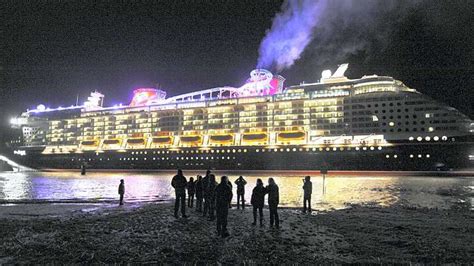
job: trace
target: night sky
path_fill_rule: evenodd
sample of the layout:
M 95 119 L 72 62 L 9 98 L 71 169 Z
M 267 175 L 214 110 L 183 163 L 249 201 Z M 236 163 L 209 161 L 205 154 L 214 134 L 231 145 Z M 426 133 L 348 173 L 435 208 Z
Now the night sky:
M 129 102 L 132 89 L 141 86 L 160 86 L 171 96 L 186 92 L 226 85 L 239 86 L 248 78 L 248 74 L 257 64 L 259 46 L 267 31 L 272 25 L 272 18 L 279 12 L 283 1 L 196 1 L 2 1 L 0 11 L 1 26 L 0 89 L 1 131 L 4 139 L 9 118 L 41 103 L 52 107 L 74 105 L 78 94 L 81 104 L 89 92 L 97 89 L 106 95 L 106 105 Z M 473 103 L 474 19 L 474 1 L 426 1 L 395 19 L 388 16 L 380 16 L 373 22 L 375 26 L 365 31 L 362 37 L 360 31 L 348 27 L 335 28 L 331 38 L 325 38 L 325 44 L 331 41 L 331 49 L 326 49 L 316 36 L 294 66 L 280 72 L 287 80 L 287 85 L 318 81 L 322 70 L 328 68 L 335 69 L 338 64 L 349 62 L 348 78 L 357 78 L 367 74 L 389 75 L 430 96 L 454 107 L 473 118 Z M 349 53 L 341 54 L 347 40 L 359 40 L 363 38 L 370 44 Z M 382 43 L 372 37 L 384 35 Z

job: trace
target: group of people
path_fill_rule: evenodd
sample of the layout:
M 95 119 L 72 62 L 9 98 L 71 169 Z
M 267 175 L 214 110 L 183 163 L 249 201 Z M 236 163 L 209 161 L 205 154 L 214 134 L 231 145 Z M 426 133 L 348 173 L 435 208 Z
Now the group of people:
M 216 180 L 215 176 L 209 169 L 204 177 L 198 175 L 196 180 L 191 176 L 188 182 L 182 171 L 180 168 L 172 179 L 171 184 L 175 191 L 174 217 L 179 218 L 178 214 L 180 210 L 182 218 L 187 218 L 186 211 L 186 206 L 190 208 L 194 208 L 194 198 L 196 198 L 196 212 L 202 212 L 203 217 L 208 217 L 209 221 L 216 221 L 218 234 L 223 237 L 229 236 L 227 229 L 227 223 L 228 211 L 231 207 L 231 203 L 233 196 L 233 188 L 232 184 L 227 176 L 221 176 L 219 184 Z M 253 208 L 253 225 L 257 225 L 257 217 L 261 226 L 263 226 L 263 212 L 265 197 L 268 194 L 267 202 L 269 207 L 270 217 L 270 227 L 275 226 L 278 230 L 280 223 L 278 214 L 279 196 L 279 188 L 274 179 L 269 177 L 267 186 L 264 186 L 262 179 L 257 179 L 256 184 L 252 191 L 251 200 L 251 204 Z M 248 182 L 241 176 L 234 182 L 237 187 L 237 209 L 245 209 L 245 187 Z M 311 211 L 311 205 L 312 183 L 307 175 L 303 180 L 304 202 L 303 212 Z M 120 195 L 120 205 L 123 205 L 124 183 L 122 179 L 118 191 Z M 186 201 L 186 194 L 189 195 Z

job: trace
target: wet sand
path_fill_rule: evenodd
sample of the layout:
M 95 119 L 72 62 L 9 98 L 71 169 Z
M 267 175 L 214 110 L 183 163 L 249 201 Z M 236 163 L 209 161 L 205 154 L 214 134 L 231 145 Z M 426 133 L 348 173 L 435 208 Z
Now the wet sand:
M 250 207 L 243 211 L 232 209 L 229 215 L 229 229 L 231 236 L 225 239 L 216 236 L 215 222 L 209 222 L 193 210 L 188 211 L 189 218 L 175 219 L 172 215 L 172 205 L 167 203 L 145 205 L 139 208 L 130 205 L 123 207 L 109 206 L 96 209 L 91 205 L 84 206 L 85 212 L 76 207 L 59 207 L 49 204 L 41 207 L 25 204 L 15 205 L 9 212 L 2 210 L 0 217 L 0 263 L 89 263 L 137 262 L 158 263 L 248 263 L 252 264 L 271 263 L 404 263 L 412 262 L 423 263 L 474 263 L 474 212 L 464 209 L 443 210 L 410 208 L 399 206 L 389 208 L 353 206 L 348 209 L 322 213 L 302 214 L 298 209 L 281 209 L 280 214 L 282 222 L 280 231 L 268 228 L 268 210 L 264 211 L 266 227 L 252 226 L 252 213 Z M 44 211 L 52 206 L 58 212 Z M 36 215 L 31 215 L 31 208 L 36 208 Z M 9 208 L 3 205 L 0 209 Z

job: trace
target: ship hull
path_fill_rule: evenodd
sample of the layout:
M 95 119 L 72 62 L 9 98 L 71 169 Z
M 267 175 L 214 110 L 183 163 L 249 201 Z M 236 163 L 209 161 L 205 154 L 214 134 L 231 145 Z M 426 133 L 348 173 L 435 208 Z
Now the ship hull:
M 265 147 L 240 146 L 230 147 L 215 147 L 207 149 L 191 148 L 167 149 L 142 149 L 128 150 L 124 152 L 112 151 L 97 152 L 93 151 L 80 153 L 62 154 L 43 154 L 39 151 L 27 151 L 25 156 L 15 155 L 15 160 L 21 164 L 37 169 L 70 169 L 79 168 L 84 163 L 88 169 L 209 169 L 236 170 L 319 170 L 325 165 L 331 170 L 395 171 L 425 171 L 448 170 L 474 170 L 474 142 L 461 142 L 427 143 L 399 143 L 381 147 L 331 147 L 305 147 L 299 146 Z

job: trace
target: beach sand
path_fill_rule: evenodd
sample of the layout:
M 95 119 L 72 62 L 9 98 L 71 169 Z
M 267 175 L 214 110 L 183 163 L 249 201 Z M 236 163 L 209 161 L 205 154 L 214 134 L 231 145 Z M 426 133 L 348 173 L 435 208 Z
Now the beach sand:
M 164 263 L 233 263 L 259 264 L 266 263 L 407 263 L 474 263 L 474 216 L 472 211 L 464 209 L 443 210 L 396 207 L 383 207 L 353 206 L 347 209 L 303 215 L 299 209 L 280 209 L 281 230 L 269 229 L 268 213 L 265 209 L 265 227 L 252 226 L 252 212 L 250 207 L 243 211 L 234 208 L 230 210 L 228 227 L 231 236 L 224 239 L 217 236 L 215 222 L 209 222 L 193 209 L 188 210 L 189 218 L 174 219 L 172 203 L 157 203 L 138 206 L 113 206 L 79 205 L 25 204 L 14 205 L 8 212 L 9 205 L 0 207 L 0 263 L 110 263 L 119 262 Z

